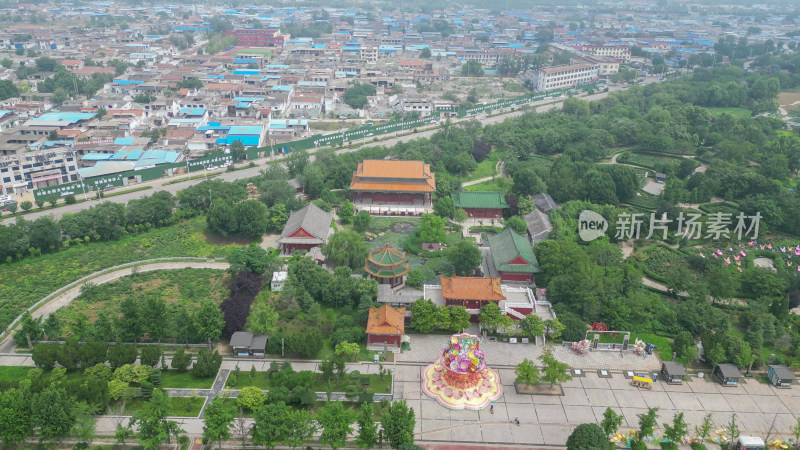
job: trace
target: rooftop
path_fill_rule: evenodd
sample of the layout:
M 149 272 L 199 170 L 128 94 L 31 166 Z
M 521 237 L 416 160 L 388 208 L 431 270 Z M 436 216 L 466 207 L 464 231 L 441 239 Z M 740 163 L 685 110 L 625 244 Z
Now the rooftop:
M 371 307 L 369 311 L 368 323 L 366 329 L 366 334 L 395 335 L 404 335 L 405 308 L 394 309 L 390 306 L 385 304 L 379 308 Z
M 440 276 L 440 280 L 442 287 L 442 296 L 445 298 L 463 300 L 505 300 L 501 287 L 500 278 L 487 277 L 459 277 L 454 275 L 450 277 Z

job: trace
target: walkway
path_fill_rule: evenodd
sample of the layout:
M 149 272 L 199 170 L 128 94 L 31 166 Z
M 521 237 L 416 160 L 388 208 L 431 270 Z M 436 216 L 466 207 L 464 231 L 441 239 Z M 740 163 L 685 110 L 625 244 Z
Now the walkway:
M 503 177 L 505 175 L 504 166 L 504 162 L 501 158 L 495 166 L 495 173 L 493 176 L 481 178 L 476 180 L 473 180 L 462 183 L 461 188 L 474 185 L 489 181 L 499 177 Z
M 87 277 L 87 281 L 96 284 L 101 284 L 117 280 L 122 277 L 131 275 L 136 270 L 140 273 L 161 270 L 171 270 L 192 268 L 197 269 L 206 269 L 227 270 L 230 265 L 226 262 L 180 261 L 172 261 L 170 262 L 158 262 L 122 268 L 116 271 L 106 272 L 107 269 L 99 271 Z M 80 295 L 80 291 L 84 283 L 80 283 L 62 292 L 32 312 L 34 318 L 40 317 L 44 318 L 53 312 L 68 304 Z M 12 337 L 14 333 L 10 333 L 0 345 L 0 354 L 9 353 L 14 353 Z

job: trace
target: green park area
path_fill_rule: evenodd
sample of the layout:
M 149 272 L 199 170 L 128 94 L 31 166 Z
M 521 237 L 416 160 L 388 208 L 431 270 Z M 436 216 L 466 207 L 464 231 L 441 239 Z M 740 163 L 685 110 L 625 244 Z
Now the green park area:
M 250 55 L 258 55 L 264 58 L 269 58 L 274 52 L 273 50 L 262 48 L 243 48 L 245 49 L 240 49 L 236 51 L 232 54 L 233 56 Z

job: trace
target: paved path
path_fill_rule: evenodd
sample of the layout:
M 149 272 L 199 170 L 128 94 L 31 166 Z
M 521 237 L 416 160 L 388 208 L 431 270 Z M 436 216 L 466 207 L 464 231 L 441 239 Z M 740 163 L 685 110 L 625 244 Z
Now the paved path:
M 504 171 L 504 162 L 501 158 L 495 166 L 495 174 L 489 177 L 486 177 L 475 180 L 469 181 L 462 183 L 462 187 L 472 186 L 478 184 L 495 179 L 496 178 L 504 176 L 505 172 Z
M 159 270 L 170 270 L 191 268 L 200 269 L 209 269 L 226 270 L 230 265 L 226 262 L 179 261 L 170 262 L 156 263 L 123 268 L 119 270 L 107 273 L 97 272 L 97 277 L 90 280 L 93 284 L 101 284 L 113 281 L 125 276 L 131 275 L 135 267 L 140 273 Z M 79 296 L 82 285 L 78 285 L 63 292 L 38 308 L 38 309 L 32 313 L 33 318 L 46 317 L 53 312 L 66 305 Z M 9 353 L 13 353 L 13 333 L 9 333 L 5 340 L 0 344 L 0 354 Z

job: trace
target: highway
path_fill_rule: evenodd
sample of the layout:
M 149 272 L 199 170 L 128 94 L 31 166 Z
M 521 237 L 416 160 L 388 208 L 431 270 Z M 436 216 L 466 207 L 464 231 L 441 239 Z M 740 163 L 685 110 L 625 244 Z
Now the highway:
M 17 217 L 22 217 L 26 220 L 34 220 L 39 217 L 50 215 L 57 219 L 64 215 L 87 209 L 101 202 L 107 201 L 126 204 L 131 200 L 141 198 L 162 190 L 175 194 L 181 190 L 204 181 L 204 177 L 173 184 L 163 185 L 168 179 L 164 178 L 131 185 L 117 189 L 122 190 L 152 185 L 152 189 L 148 189 L 124 194 L 100 200 L 95 199 L 71 205 L 63 205 L 56 208 L 42 211 L 35 211 L 21 216 L 4 218 L 1 222 L 7 225 L 14 222 Z M 435 128 L 415 133 L 406 131 L 406 135 L 391 137 L 374 143 L 371 138 L 350 142 L 360 144 L 356 147 L 339 149 L 335 153 L 340 154 L 353 152 L 367 146 L 392 146 L 398 143 L 421 138 L 429 137 L 439 130 Z M 231 172 L 224 172 L 214 177 L 228 182 L 257 176 L 267 163 L 285 158 L 284 154 L 255 160 L 256 167 L 242 169 Z M 530 110 L 517 110 L 488 117 L 484 114 L 452 120 L 452 123 L 474 119 L 479 120 L 484 126 L 504 121 L 505 119 L 515 117 Z M 562 101 L 544 100 L 531 104 L 536 107 L 536 112 L 544 112 L 554 109 L 561 109 Z M 587 100 L 594 101 L 607 97 L 608 93 L 602 92 L 589 96 L 585 95 L 580 98 Z M 617 86 L 610 87 L 609 92 L 624 90 L 627 86 Z M 645 82 L 657 82 L 659 77 L 649 77 Z M 320 149 L 311 149 L 311 160 L 315 159 L 313 153 Z M 189 177 L 186 173 L 172 178 Z M 83 197 L 81 193 L 76 195 L 79 200 Z

